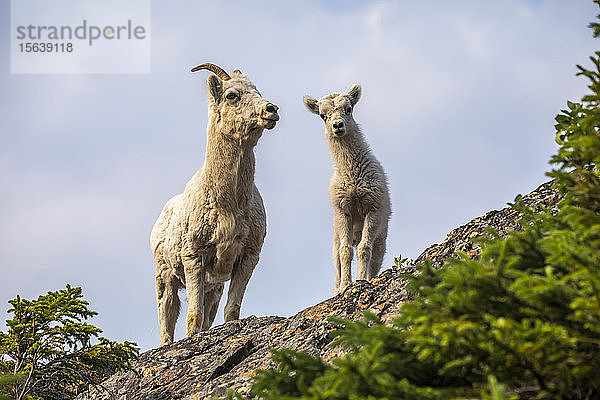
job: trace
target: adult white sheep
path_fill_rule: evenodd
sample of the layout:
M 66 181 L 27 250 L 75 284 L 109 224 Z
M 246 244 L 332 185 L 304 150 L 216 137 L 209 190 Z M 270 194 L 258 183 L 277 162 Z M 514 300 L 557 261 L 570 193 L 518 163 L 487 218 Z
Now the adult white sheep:
M 325 134 L 332 157 L 334 170 L 329 187 L 330 198 L 334 211 L 334 227 L 333 252 L 336 274 L 334 294 L 342 293 L 351 282 L 351 264 L 353 256 L 353 246 L 357 247 L 358 268 L 357 279 L 368 280 L 375 276 L 380 269 L 385 251 L 389 219 L 391 215 L 391 208 L 386 177 L 382 166 L 372 153 L 358 125 L 353 118 L 353 108 L 360 98 L 361 86 L 355 83 L 347 94 L 332 93 L 317 100 L 309 96 L 304 96 L 304 103 L 309 111 L 320 116 L 325 123 Z
M 238 319 L 242 300 L 247 284 L 258 260 L 266 232 L 266 216 L 261 196 L 254 183 L 255 159 L 253 150 L 264 130 L 274 128 L 279 118 L 276 105 L 264 99 L 250 80 L 237 69 L 230 75 L 215 64 L 203 64 L 192 69 L 192 73 L 205 68 L 213 72 L 208 78 L 208 120 L 206 153 L 203 167 L 188 182 L 183 193 L 176 195 L 167 202 L 152 231 L 150 241 L 156 267 L 156 286 L 160 332 L 160 345 L 172 343 L 180 306 L 178 290 L 185 287 L 187 296 L 188 308 L 186 323 L 188 337 L 209 328 L 214 320 L 225 281 L 231 280 L 225 311 L 225 321 Z

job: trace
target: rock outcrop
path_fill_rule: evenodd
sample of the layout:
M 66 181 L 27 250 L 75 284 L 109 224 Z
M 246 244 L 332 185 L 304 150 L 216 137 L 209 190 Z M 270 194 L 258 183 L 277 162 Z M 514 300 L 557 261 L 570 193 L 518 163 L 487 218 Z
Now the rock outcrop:
M 390 321 L 396 316 L 399 308 L 410 296 L 406 289 L 407 281 L 400 276 L 404 272 L 410 272 L 411 268 L 402 271 L 396 267 L 385 271 L 369 282 L 359 281 L 354 283 L 343 293 L 304 310 L 289 318 L 273 316 L 257 317 L 253 316 L 221 325 L 192 337 L 143 353 L 136 364 L 136 372 L 124 372 L 118 373 L 78 397 L 78 399 L 203 399 L 224 396 L 227 389 L 233 389 L 245 394 L 249 388 L 252 377 L 257 369 L 271 367 L 270 349 L 284 347 L 316 354 L 328 360 L 340 354 L 339 349 L 328 346 L 331 340 L 327 334 L 336 327 L 327 317 L 334 316 L 355 320 L 361 317 L 364 310 L 372 310 L 384 321 Z M 437 268 L 458 249 L 473 257 L 478 257 L 479 247 L 471 242 L 472 238 L 488 235 L 485 227 L 491 227 L 501 235 L 520 227 L 518 223 L 519 213 L 510 207 L 491 211 L 450 232 L 443 243 L 430 246 L 417 258 L 416 263 L 428 258 Z M 560 198 L 548 182 L 523 198 L 528 207 L 540 208 L 556 205 Z
M 415 261 L 416 265 L 427 259 L 436 267 L 440 267 L 447 258 L 452 256 L 457 250 L 465 252 L 472 257 L 476 257 L 479 253 L 480 247 L 471 241 L 477 237 L 490 237 L 487 228 L 493 228 L 501 237 L 505 237 L 509 231 L 521 229 L 518 222 L 521 214 L 510 206 L 499 210 L 491 210 L 484 215 L 475 218 L 468 223 L 452 230 L 447 236 L 443 243 L 430 245 Z M 526 207 L 532 208 L 538 212 L 547 207 L 552 207 L 553 211 L 557 211 L 556 204 L 564 197 L 552 188 L 553 180 L 540 185 L 537 189 L 523 197 L 523 202 Z

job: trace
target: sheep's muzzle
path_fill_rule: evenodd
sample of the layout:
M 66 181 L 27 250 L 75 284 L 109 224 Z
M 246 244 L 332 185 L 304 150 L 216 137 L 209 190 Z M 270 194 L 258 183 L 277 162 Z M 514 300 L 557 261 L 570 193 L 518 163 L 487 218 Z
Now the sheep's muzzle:
M 279 116 L 277 112 L 279 108 L 275 104 L 267 103 L 264 107 L 261 113 L 261 118 L 263 121 L 265 129 L 273 129 L 279 119 Z

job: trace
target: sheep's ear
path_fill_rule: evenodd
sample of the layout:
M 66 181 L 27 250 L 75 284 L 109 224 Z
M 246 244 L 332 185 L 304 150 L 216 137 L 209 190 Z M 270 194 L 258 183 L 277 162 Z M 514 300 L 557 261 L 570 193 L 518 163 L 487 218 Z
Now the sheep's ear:
M 223 84 L 221 79 L 215 75 L 209 75 L 208 80 L 207 79 L 208 85 L 209 93 L 215 103 L 219 104 L 221 101 L 223 93 Z
M 303 100 L 304 104 L 308 110 L 309 111 L 313 113 L 318 115 L 319 114 L 319 110 L 318 101 L 315 99 L 309 96 L 304 96 Z
M 349 89 L 348 94 L 352 106 L 353 106 L 357 103 L 360 98 L 361 94 L 361 87 L 359 84 L 355 84 Z

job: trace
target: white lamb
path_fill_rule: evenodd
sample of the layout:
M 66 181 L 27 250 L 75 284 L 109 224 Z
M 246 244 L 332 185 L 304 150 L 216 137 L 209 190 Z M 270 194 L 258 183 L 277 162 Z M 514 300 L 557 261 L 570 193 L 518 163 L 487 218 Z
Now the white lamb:
M 238 69 L 230 75 L 215 64 L 203 64 L 191 70 L 207 69 L 216 74 L 208 76 L 208 119 L 206 152 L 204 165 L 188 182 L 183 193 L 177 195 L 168 201 L 153 228 L 150 241 L 156 266 L 156 285 L 161 345 L 172 343 L 180 306 L 178 290 L 185 287 L 188 305 L 187 324 L 187 337 L 209 328 L 214 320 L 225 281 L 231 280 L 225 311 L 225 321 L 238 319 L 242 300 L 247 284 L 258 260 L 266 232 L 266 215 L 261 196 L 254 183 L 255 159 L 253 150 L 264 130 L 274 128 L 279 118 L 277 106 L 263 98 L 254 85 Z
M 334 170 L 329 187 L 330 198 L 334 211 L 334 227 L 333 252 L 336 275 L 334 294 L 342 293 L 352 281 L 351 272 L 351 263 L 353 256 L 353 247 L 357 246 L 358 270 L 357 279 L 366 281 L 377 275 L 380 269 L 385 251 L 389 219 L 391 215 L 391 208 L 386 177 L 381 165 L 372 153 L 358 125 L 353 118 L 352 112 L 361 95 L 361 86 L 355 83 L 347 94 L 334 93 L 317 100 L 309 96 L 304 96 L 304 103 L 309 111 L 320 116 L 325 123 L 325 133 L 332 157 Z

